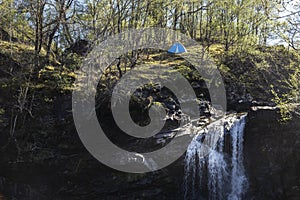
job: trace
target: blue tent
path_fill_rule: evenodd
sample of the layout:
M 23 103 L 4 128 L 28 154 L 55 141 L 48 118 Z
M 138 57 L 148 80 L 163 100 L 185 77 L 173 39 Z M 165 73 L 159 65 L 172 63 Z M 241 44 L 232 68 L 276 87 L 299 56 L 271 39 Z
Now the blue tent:
M 168 53 L 177 54 L 179 54 L 187 52 L 186 48 L 181 44 L 181 43 L 178 42 L 174 43 L 168 51 Z

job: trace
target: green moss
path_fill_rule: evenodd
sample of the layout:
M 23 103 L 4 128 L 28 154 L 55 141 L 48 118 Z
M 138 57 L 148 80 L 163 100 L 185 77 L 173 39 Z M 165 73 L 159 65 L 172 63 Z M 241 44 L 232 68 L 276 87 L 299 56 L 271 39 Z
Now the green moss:
M 223 64 L 221 64 L 219 68 L 221 71 L 221 72 L 225 73 L 228 73 L 230 70 L 230 68 Z
M 151 104 L 158 107 L 162 107 L 163 108 L 164 107 L 162 103 L 160 102 L 154 102 Z
M 4 122 L 3 121 L 1 118 L 3 117 L 1 116 L 5 114 L 5 110 L 4 109 L 0 107 L 0 123 Z
M 55 68 L 52 66 L 47 66 L 44 68 L 50 71 L 54 71 Z

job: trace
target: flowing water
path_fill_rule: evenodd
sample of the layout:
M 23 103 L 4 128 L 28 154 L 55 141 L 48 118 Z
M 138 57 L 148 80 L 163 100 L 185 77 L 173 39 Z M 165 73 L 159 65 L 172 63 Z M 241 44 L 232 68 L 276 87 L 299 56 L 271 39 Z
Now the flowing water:
M 247 180 L 243 164 L 243 137 L 246 120 L 246 115 L 232 115 L 213 123 L 206 127 L 206 129 L 198 133 L 189 146 L 186 154 L 185 163 L 184 192 L 185 199 L 203 199 L 220 200 L 224 199 L 233 200 L 238 200 L 242 198 L 247 188 Z

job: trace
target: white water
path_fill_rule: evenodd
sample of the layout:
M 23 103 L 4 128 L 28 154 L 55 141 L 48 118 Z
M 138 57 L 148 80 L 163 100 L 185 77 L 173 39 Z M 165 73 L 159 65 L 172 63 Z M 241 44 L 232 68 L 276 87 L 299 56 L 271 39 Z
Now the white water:
M 220 200 L 224 199 L 233 200 L 241 200 L 247 188 L 247 179 L 245 175 L 245 171 L 243 165 L 243 136 L 246 119 L 246 115 L 238 117 L 234 115 L 232 115 L 208 126 L 206 130 L 198 134 L 193 140 L 189 146 L 186 155 L 185 162 L 184 195 L 185 199 L 203 199 Z M 231 145 L 230 150 L 225 148 L 225 143 Z

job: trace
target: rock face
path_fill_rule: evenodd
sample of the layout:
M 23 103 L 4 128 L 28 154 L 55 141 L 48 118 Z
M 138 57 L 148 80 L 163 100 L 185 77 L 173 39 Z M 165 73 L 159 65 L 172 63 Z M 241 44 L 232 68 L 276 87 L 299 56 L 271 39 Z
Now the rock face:
M 70 52 L 75 53 L 79 55 L 84 56 L 88 53 L 91 48 L 91 43 L 89 41 L 85 40 L 78 40 L 67 49 L 67 52 Z
M 0 39 L 4 41 L 9 41 L 10 37 L 8 33 L 8 31 L 7 33 L 4 29 L 0 28 Z
M 249 187 L 247 197 L 246 199 L 283 199 L 294 200 L 299 199 L 300 195 L 300 143 L 300 117 L 294 117 L 292 121 L 282 124 L 277 121 L 281 118 L 275 110 L 257 110 L 249 113 L 248 117 L 248 121 L 245 128 L 245 146 L 244 150 L 246 171 L 249 178 Z
M 3 158 L 13 158 L 15 154 L 13 148 L 6 147 L 12 151 L 2 150 L 0 158 L 0 200 L 2 195 L 8 199 L 75 199 L 184 199 L 184 156 L 168 167 L 155 172 L 144 174 L 129 174 L 115 171 L 103 165 L 93 158 L 83 147 L 74 129 L 69 129 L 71 138 L 60 132 L 65 126 L 60 125 L 51 136 L 59 139 L 46 140 L 45 148 L 32 149 L 32 154 L 45 158 L 39 160 L 12 162 Z M 258 200 L 272 199 L 293 200 L 299 199 L 300 193 L 300 175 L 299 171 L 300 165 L 300 132 L 300 118 L 294 117 L 292 121 L 282 125 L 278 121 L 280 117 L 276 110 L 258 110 L 248 113 L 244 134 L 244 165 L 248 183 L 248 187 L 245 196 L 241 199 Z M 210 159 L 215 160 L 217 154 Z M 230 149 L 225 143 L 224 147 Z M 66 137 L 64 143 L 62 137 Z M 199 185 L 195 184 L 195 190 Z M 226 161 L 230 156 L 224 158 Z M 50 146 L 54 150 L 49 150 Z M 231 186 L 228 191 L 231 192 Z

